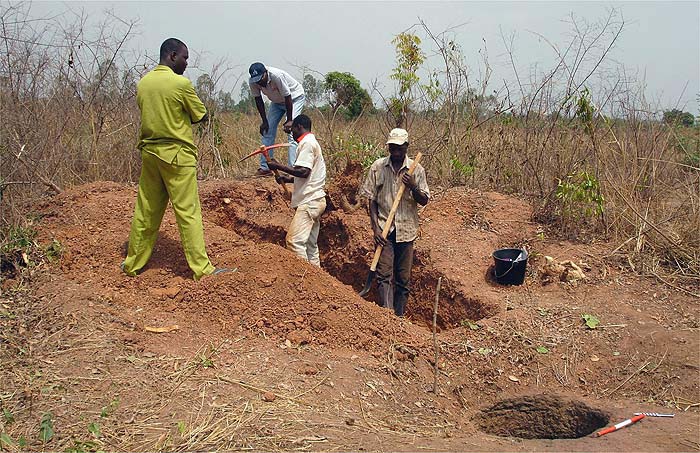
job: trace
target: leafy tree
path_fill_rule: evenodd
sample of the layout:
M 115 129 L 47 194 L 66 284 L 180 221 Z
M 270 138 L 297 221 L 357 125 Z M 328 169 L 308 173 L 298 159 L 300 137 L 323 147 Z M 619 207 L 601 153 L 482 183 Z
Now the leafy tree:
M 196 81 L 195 86 L 195 90 L 202 101 L 206 106 L 208 110 L 211 110 L 215 103 L 215 85 L 210 75 L 205 73 L 199 76 Z
M 310 105 L 314 106 L 322 99 L 324 92 L 324 86 L 323 81 L 318 80 L 310 74 L 306 74 L 303 79 L 303 83 L 302 83 L 305 93 L 306 98 Z
M 399 33 L 392 41 L 396 49 L 397 64 L 390 77 L 398 82 L 398 91 L 397 95 L 389 99 L 389 110 L 394 118 L 396 127 L 405 127 L 408 112 L 415 97 L 414 90 L 419 83 L 418 70 L 425 60 L 425 55 L 420 47 L 421 41 L 419 37 L 410 33 Z
M 119 71 L 115 64 L 110 60 L 104 60 L 99 62 L 97 71 L 90 80 L 87 92 L 88 96 L 88 100 L 95 100 L 99 103 L 104 103 L 108 100 L 117 96 L 121 89 L 120 84 Z
M 695 122 L 695 118 L 691 113 L 682 111 L 677 109 L 672 109 L 664 112 L 663 117 L 663 122 L 667 124 L 676 125 L 681 125 L 685 127 L 692 127 Z
M 244 81 L 241 86 L 240 93 L 240 100 L 236 105 L 234 110 L 241 113 L 247 114 L 253 112 L 254 102 L 253 97 L 248 82 Z
M 325 88 L 329 99 L 328 100 L 333 112 L 341 111 L 349 120 L 358 117 L 364 110 L 373 108 L 373 104 L 371 98 L 366 90 L 362 88 L 358 79 L 348 72 L 329 72 L 325 78 Z
M 217 106 L 220 111 L 229 112 L 234 111 L 236 107 L 236 104 L 231 93 L 231 92 L 220 91 L 217 96 Z

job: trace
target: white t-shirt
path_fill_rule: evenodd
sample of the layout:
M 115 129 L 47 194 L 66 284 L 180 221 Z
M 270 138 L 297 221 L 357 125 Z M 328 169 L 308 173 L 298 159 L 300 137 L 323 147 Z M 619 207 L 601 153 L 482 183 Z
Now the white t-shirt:
M 290 94 L 293 100 L 304 94 L 303 86 L 299 83 L 290 75 L 286 71 L 268 66 L 267 69 L 269 79 L 266 87 L 262 87 L 256 83 L 249 83 L 251 94 L 255 97 L 261 96 L 261 92 L 265 94 L 271 102 L 279 104 L 284 104 L 284 98 Z
M 325 196 L 324 188 L 326 176 L 326 167 L 321 148 L 318 142 L 313 134 L 309 133 L 302 136 L 297 148 L 297 157 L 294 166 L 299 166 L 311 169 L 309 176 L 305 178 L 294 177 L 294 189 L 292 194 L 291 207 L 295 208 L 301 204 L 316 200 Z

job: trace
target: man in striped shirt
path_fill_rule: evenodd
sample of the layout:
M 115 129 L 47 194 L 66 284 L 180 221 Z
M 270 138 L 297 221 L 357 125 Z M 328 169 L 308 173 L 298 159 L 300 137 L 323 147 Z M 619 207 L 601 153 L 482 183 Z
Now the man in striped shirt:
M 380 306 L 394 310 L 396 316 L 403 316 L 409 293 L 409 285 L 413 256 L 413 244 L 417 236 L 419 226 L 418 205 L 427 205 L 430 195 L 424 168 L 418 163 L 413 175 L 407 174 L 413 160 L 406 156 L 409 144 L 407 130 L 397 128 L 392 130 L 387 141 L 389 156 L 376 160 L 372 165 L 362 189 L 362 194 L 370 200 L 370 218 L 376 244 L 382 245 L 383 249 L 377 267 L 377 280 Z M 407 186 L 398 208 L 387 239 L 382 238 L 382 231 L 401 183 Z

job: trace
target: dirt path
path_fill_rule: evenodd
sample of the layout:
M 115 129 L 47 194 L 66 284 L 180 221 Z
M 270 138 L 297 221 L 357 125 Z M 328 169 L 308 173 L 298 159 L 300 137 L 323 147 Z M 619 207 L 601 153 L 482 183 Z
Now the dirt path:
M 355 294 L 364 282 L 371 252 L 368 220 L 361 208 L 349 213 L 339 208 L 324 215 L 320 241 L 323 270 L 306 265 L 280 246 L 291 215 L 272 180 L 205 183 L 201 188 L 208 250 L 215 264 L 239 268 L 237 272 L 195 282 L 190 279 L 171 211 L 167 212 L 153 257 L 146 271 L 135 279 L 124 276 L 118 267 L 124 249 L 136 191 L 110 182 L 81 186 L 46 202 L 42 210 L 41 241 L 57 238 L 65 248 L 60 264 L 37 271 L 29 288 L 15 281 L 3 282 L 0 354 L 2 431 L 16 443 L 22 436 L 30 449 L 127 450 L 326 450 L 381 451 L 449 450 L 520 451 L 684 451 L 700 449 L 699 312 L 697 300 L 622 272 L 606 254 L 609 247 L 562 243 L 538 236 L 526 203 L 498 194 L 480 194 L 457 188 L 437 195 L 424 212 L 408 319 L 402 320 Z M 504 426 L 516 434 L 518 418 L 529 413 L 532 434 L 552 425 L 551 435 L 562 436 L 550 422 L 534 426 L 532 420 L 557 420 L 569 413 L 574 421 L 561 426 L 616 423 L 641 410 L 677 413 L 675 419 L 649 419 L 599 439 L 527 439 L 495 436 L 491 430 Z M 526 244 L 531 255 L 526 283 L 519 287 L 500 287 L 487 278 L 494 248 Z M 543 254 L 584 263 L 588 279 L 577 284 L 542 283 Z M 432 393 L 434 353 L 429 324 L 437 279 L 443 277 L 439 316 L 438 393 Z M 484 410 L 503 400 L 543 394 L 544 407 L 495 412 L 500 417 L 484 421 Z M 54 436 L 44 445 L 39 438 L 41 420 L 49 412 Z M 601 324 L 590 330 L 581 319 L 583 314 L 596 315 Z M 168 333 L 149 333 L 145 327 L 171 327 Z M 592 412 L 577 410 L 585 403 Z

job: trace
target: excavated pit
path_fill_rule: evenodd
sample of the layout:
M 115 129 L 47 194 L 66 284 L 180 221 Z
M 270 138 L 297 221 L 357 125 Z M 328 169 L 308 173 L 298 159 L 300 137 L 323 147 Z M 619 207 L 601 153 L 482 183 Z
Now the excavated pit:
M 484 410 L 476 416 L 475 420 L 482 431 L 488 434 L 505 437 L 515 437 L 529 439 L 570 439 L 584 437 L 607 425 L 610 417 L 607 413 L 590 407 L 579 401 L 567 399 L 554 395 L 533 395 L 503 400 Z
M 246 239 L 285 246 L 286 229 L 291 219 L 291 212 L 286 206 L 278 190 L 267 181 L 255 180 L 254 185 L 234 181 L 202 195 L 202 204 L 205 215 L 220 226 L 231 230 Z M 370 247 L 372 240 L 368 217 L 363 209 L 357 209 L 357 202 L 354 197 L 343 197 L 342 202 L 338 202 L 339 196 L 334 196 L 331 188 L 329 195 L 327 212 L 321 217 L 321 227 L 318 241 L 323 269 L 341 282 L 359 291 L 365 284 L 373 251 Z M 437 327 L 442 330 L 460 326 L 464 320 L 476 321 L 495 314 L 498 308 L 475 297 L 465 294 L 457 281 L 451 279 L 432 265 L 426 253 L 417 248 L 414 260 L 411 295 L 407 307 L 407 316 L 416 323 L 428 326 L 432 325 L 434 299 L 438 278 L 442 277 L 441 293 L 437 318 Z M 366 299 L 376 302 L 376 283 Z

